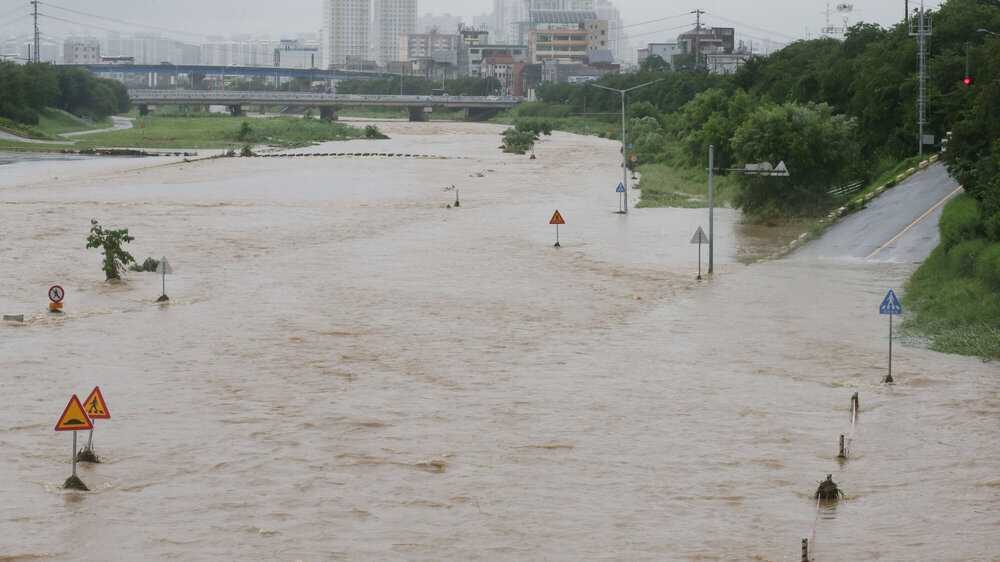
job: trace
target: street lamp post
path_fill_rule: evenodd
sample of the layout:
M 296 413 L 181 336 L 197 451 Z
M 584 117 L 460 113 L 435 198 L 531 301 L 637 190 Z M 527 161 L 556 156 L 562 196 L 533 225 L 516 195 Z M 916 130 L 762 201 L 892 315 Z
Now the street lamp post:
M 642 84 L 626 89 L 616 89 L 595 84 L 590 84 L 598 88 L 613 92 L 619 93 L 621 97 L 622 140 L 622 168 L 623 178 L 622 183 L 625 188 L 624 205 L 623 210 L 626 215 L 628 212 L 628 167 L 626 119 L 626 93 L 660 82 L 665 79 L 659 79 L 657 80 Z

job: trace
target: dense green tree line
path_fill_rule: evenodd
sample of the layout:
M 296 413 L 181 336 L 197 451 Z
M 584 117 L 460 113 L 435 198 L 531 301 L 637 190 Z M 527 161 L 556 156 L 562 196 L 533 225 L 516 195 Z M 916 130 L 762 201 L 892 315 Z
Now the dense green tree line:
M 0 66 L 0 116 L 20 123 L 32 125 L 37 124 L 39 111 L 47 107 L 55 107 L 77 115 L 100 120 L 110 115 L 128 110 L 129 102 L 126 88 L 117 81 L 99 78 L 82 69 L 58 68 L 49 64 L 33 64 L 19 65 L 4 61 Z
M 851 27 L 844 41 L 821 39 L 796 42 L 770 56 L 754 58 L 733 77 L 716 76 L 694 71 L 671 71 L 663 61 L 655 60 L 634 73 L 604 77 L 599 84 L 622 89 L 657 80 L 655 84 L 629 94 L 629 113 L 635 128 L 633 151 L 640 162 L 662 161 L 704 167 L 709 143 L 716 146 L 718 168 L 759 159 L 784 160 L 793 171 L 791 178 L 744 179 L 740 204 L 746 210 L 756 212 L 817 213 L 834 202 L 825 196 L 828 189 L 851 179 L 866 180 L 917 151 L 916 98 L 916 42 L 903 22 L 889 29 L 868 23 Z M 976 31 L 983 27 L 1000 33 L 1000 0 L 948 0 L 933 13 L 934 33 L 929 56 L 929 122 L 924 132 L 940 139 L 964 120 L 979 126 L 962 137 L 957 130 L 953 146 L 975 144 L 975 155 L 985 154 L 997 131 L 984 129 L 983 121 L 997 124 L 1000 116 L 980 92 L 997 80 L 997 57 L 991 46 L 997 39 Z M 620 112 L 620 96 L 589 86 L 554 84 L 539 87 L 538 97 L 569 115 Z M 967 65 L 976 82 L 971 88 L 961 84 Z M 975 103 L 977 115 L 965 118 Z M 955 164 L 957 170 L 970 169 L 968 165 Z

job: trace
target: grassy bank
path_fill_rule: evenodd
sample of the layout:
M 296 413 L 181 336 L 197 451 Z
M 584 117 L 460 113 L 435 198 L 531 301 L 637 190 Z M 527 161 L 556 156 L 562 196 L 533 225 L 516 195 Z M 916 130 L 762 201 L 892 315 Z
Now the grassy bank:
M 909 280 L 903 302 L 911 312 L 903 327 L 904 333 L 929 338 L 932 349 L 944 352 L 1000 359 L 1000 242 L 985 239 L 977 202 L 968 195 L 960 195 L 945 207 L 940 224 L 942 242 Z
M 543 120 L 555 130 L 577 134 L 598 136 L 604 138 L 617 138 L 620 133 L 620 120 L 612 116 L 573 115 L 569 107 L 539 102 L 528 102 L 500 114 L 489 121 L 500 124 L 513 125 L 520 120 Z
M 260 118 L 245 118 L 222 116 L 172 117 L 150 116 L 136 119 L 132 129 L 113 131 L 86 136 L 76 146 L 83 148 L 88 146 L 150 148 L 223 148 L 246 144 L 263 144 L 285 147 L 298 147 L 320 142 L 364 138 L 364 130 L 344 124 L 292 117 Z
M 52 108 L 48 108 L 38 111 L 38 123 L 34 125 L 19 123 L 0 117 L 0 129 L 22 137 L 40 140 L 60 140 L 59 135 L 63 133 L 74 132 L 110 127 L 112 122 L 109 118 L 96 122 L 80 118 L 65 111 Z
M 706 171 L 688 167 L 680 167 L 665 163 L 653 163 L 639 166 L 638 170 L 641 175 L 640 187 L 643 193 L 637 207 L 674 207 L 699 208 L 708 206 L 708 179 Z M 734 178 L 730 176 L 716 176 L 714 183 L 715 205 L 721 207 L 732 206 L 737 187 Z

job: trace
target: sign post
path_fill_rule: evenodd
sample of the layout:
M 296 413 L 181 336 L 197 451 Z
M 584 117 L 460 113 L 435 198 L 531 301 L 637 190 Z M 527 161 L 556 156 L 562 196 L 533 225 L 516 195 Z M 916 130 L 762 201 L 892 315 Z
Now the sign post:
M 701 250 L 702 244 L 710 242 L 709 238 L 706 235 L 700 225 L 694 234 L 691 240 L 691 244 L 698 244 L 698 275 L 697 280 L 702 280 L 701 265 L 702 254 Z
M 626 214 L 624 209 L 627 204 L 625 200 L 627 197 L 626 189 L 624 183 L 620 182 L 617 187 L 615 192 L 619 194 L 619 214 Z
M 57 423 L 54 430 L 57 431 L 73 431 L 72 460 L 72 474 L 64 484 L 64 488 L 88 491 L 87 486 L 76 476 L 77 450 L 77 431 L 93 429 L 93 425 L 86 413 L 77 396 L 74 393 L 71 397 Z
M 566 224 L 562 216 L 557 209 L 550 220 L 550 224 L 556 226 L 556 241 L 553 247 L 561 247 L 559 240 L 559 225 Z
M 85 412 L 94 426 L 97 419 L 111 419 L 110 412 L 99 386 L 96 386 L 83 402 Z M 92 427 L 89 432 L 88 441 L 87 445 L 78 455 L 78 461 L 83 462 L 100 463 L 99 457 L 93 451 L 93 436 L 94 428 Z
M 165 292 L 165 278 L 166 274 L 172 274 L 173 272 L 172 268 L 165 257 L 162 257 L 157 267 L 157 273 L 160 273 L 162 277 L 162 294 L 157 300 L 157 302 L 167 302 L 169 299 Z
M 55 313 L 61 313 L 63 305 L 62 302 L 65 296 L 65 290 L 59 285 L 52 285 L 48 291 L 48 296 L 50 300 L 49 311 Z
M 902 314 L 902 305 L 892 289 L 890 289 L 880 305 L 879 310 L 880 315 L 889 315 L 889 351 L 888 374 L 882 381 L 886 383 L 893 383 L 892 370 L 892 352 L 893 316 Z

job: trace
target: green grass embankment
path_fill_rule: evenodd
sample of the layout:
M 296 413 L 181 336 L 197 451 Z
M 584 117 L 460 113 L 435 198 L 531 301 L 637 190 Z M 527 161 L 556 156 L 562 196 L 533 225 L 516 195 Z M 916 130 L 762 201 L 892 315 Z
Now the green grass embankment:
M 340 123 L 294 117 L 253 118 L 221 116 L 173 117 L 149 116 L 135 120 L 133 129 L 113 131 L 85 136 L 76 146 L 82 148 L 93 146 L 109 147 L 156 148 L 224 148 L 247 144 L 262 144 L 284 147 L 299 147 L 321 142 L 364 138 L 364 130 Z M 243 129 L 245 123 L 250 130 Z
M 977 201 L 964 193 L 948 203 L 944 209 L 940 223 L 941 243 L 913 275 L 907 284 L 903 303 L 911 312 L 903 326 L 904 333 L 929 338 L 932 350 L 1000 360 L 1000 242 L 988 239 Z

